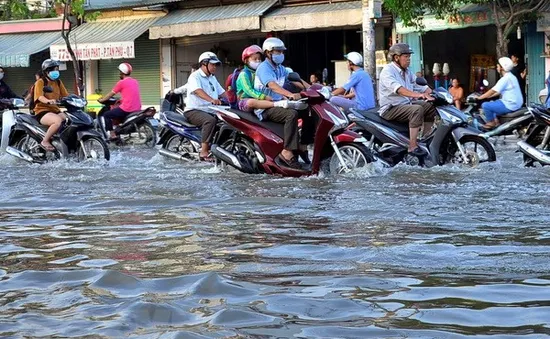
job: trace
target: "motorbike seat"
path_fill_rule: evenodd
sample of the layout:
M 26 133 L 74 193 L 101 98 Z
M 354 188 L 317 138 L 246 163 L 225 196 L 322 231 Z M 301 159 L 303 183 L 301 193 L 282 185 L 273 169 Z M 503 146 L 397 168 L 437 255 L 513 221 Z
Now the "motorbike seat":
M 148 117 L 153 117 L 156 112 L 156 110 L 152 107 L 148 107 L 148 108 L 128 114 L 125 119 L 121 122 L 119 123 L 125 123 L 133 120 L 144 115 Z M 113 119 L 113 123 L 118 122 L 117 119 Z
M 192 127 L 190 128 L 197 127 L 188 121 L 187 120 L 183 114 L 181 114 L 169 111 L 164 111 L 164 115 L 168 121 L 176 124 L 180 124 L 186 127 Z
M 284 124 L 263 120 L 261 122 L 253 112 L 246 112 L 235 109 L 229 109 L 230 112 L 237 114 L 240 118 L 261 126 L 271 131 L 283 139 L 284 131 Z
M 29 114 L 21 113 L 19 114 L 17 114 L 17 118 L 21 120 L 21 121 L 38 127 L 44 130 L 46 130 L 49 128 L 48 127 L 41 124 L 38 121 L 35 117 Z
M 374 122 L 381 124 L 397 131 L 404 134 L 408 135 L 409 131 L 409 127 L 408 123 L 404 123 L 387 120 L 379 116 L 378 112 L 380 108 L 377 107 L 372 109 L 363 111 L 355 110 L 355 112 L 361 114 L 365 118 Z
M 528 111 L 527 108 L 522 108 L 518 110 L 507 114 L 498 116 L 498 118 L 509 119 L 513 119 L 523 115 Z

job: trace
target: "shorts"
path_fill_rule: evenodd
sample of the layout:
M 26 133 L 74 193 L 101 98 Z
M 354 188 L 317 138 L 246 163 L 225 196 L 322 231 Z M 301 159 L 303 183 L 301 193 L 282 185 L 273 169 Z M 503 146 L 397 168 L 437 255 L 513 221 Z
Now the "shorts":
M 34 116 L 36 120 L 40 123 L 41 120 L 46 114 L 51 113 L 57 114 L 59 113 L 44 111 L 46 112 L 42 112 L 38 114 L 34 114 L 36 115 Z
M 240 99 L 238 102 L 238 109 L 242 111 L 249 112 L 253 112 L 254 109 L 249 107 L 248 104 L 249 99 L 245 99 Z

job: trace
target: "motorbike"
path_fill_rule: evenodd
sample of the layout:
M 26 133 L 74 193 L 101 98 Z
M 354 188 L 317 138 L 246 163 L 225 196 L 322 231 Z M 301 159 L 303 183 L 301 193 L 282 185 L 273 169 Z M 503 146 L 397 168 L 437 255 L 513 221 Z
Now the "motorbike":
M 348 116 L 354 125 L 351 129 L 365 136 L 368 141 L 368 146 L 378 158 L 384 161 L 386 165 L 391 166 L 404 162 L 410 165 L 429 167 L 451 163 L 459 163 L 473 167 L 482 162 L 489 162 L 496 161 L 496 155 L 493 146 L 488 142 L 487 138 L 476 129 L 468 125 L 468 120 L 465 114 L 454 106 L 452 97 L 448 91 L 441 87 L 432 91 L 433 103 L 437 111 L 436 121 L 433 130 L 422 137 L 417 145 L 428 155 L 421 157 L 417 157 L 408 153 L 409 141 L 409 127 L 407 123 L 403 123 L 385 120 L 378 113 L 378 108 L 365 111 L 352 110 Z M 423 86 L 427 85 L 426 79 L 417 78 L 417 84 Z
M 144 145 L 152 149 L 157 143 L 156 127 L 158 126 L 158 121 L 153 118 L 156 112 L 155 107 L 149 107 L 144 110 L 129 114 L 124 120 L 113 119 L 113 125 L 115 133 L 119 138 L 116 144 L 122 146 L 129 145 Z M 95 125 L 97 129 L 101 134 L 105 140 L 109 140 L 110 136 L 109 132 L 105 128 L 105 121 L 103 115 L 106 112 L 118 106 L 119 102 L 118 98 L 111 98 L 104 103 L 101 109 L 97 114 L 95 121 Z
M 160 128 L 158 145 L 162 145 L 159 151 L 159 154 L 173 159 L 187 161 L 198 161 L 201 147 L 201 128 L 195 126 L 188 122 L 183 113 L 184 104 L 181 95 L 168 93 L 164 99 L 159 117 L 161 129 Z M 218 133 L 223 122 L 219 121 L 217 125 L 214 140 L 216 140 Z
M 244 173 L 262 173 L 292 177 L 298 177 L 318 174 L 323 161 L 329 161 L 329 169 L 331 173 L 344 173 L 367 165 L 375 160 L 372 154 L 365 144 L 367 140 L 357 133 L 346 129 L 349 123 L 347 117 L 337 108 L 327 101 L 330 95 L 329 90 L 319 85 L 315 85 L 301 92 L 303 107 L 308 109 L 313 118 L 317 120 L 315 128 L 313 155 L 310 165 L 304 165 L 299 170 L 282 165 L 278 157 L 284 147 L 283 138 L 284 125 L 264 120 L 260 121 L 254 113 L 221 107 L 213 107 L 221 121 L 225 122 L 220 131 L 217 144 L 212 145 L 212 154 L 218 159 Z M 299 75 L 291 74 L 288 78 L 292 81 L 299 81 Z
M 529 112 L 534 118 L 536 123 L 524 141 L 520 141 L 517 143 L 518 149 L 523 155 L 524 166 L 531 167 L 538 163 L 543 166 L 550 165 L 550 111 L 543 105 L 537 104 L 533 104 L 528 107 Z
M 28 162 L 41 164 L 50 161 L 69 158 L 74 155 L 79 162 L 89 159 L 110 159 L 110 151 L 102 137 L 94 128 L 93 119 L 82 110 L 86 105 L 86 101 L 74 94 L 60 99 L 57 105 L 66 109 L 67 118 L 62 125 L 59 131 L 52 139 L 53 151 L 47 151 L 40 145 L 48 128 L 42 125 L 31 115 L 19 112 L 16 107 L 22 107 L 23 103 L 14 101 L 9 110 L 5 111 L 2 116 L 2 136 L 0 149 L 11 155 Z M 43 90 L 48 93 L 48 87 Z

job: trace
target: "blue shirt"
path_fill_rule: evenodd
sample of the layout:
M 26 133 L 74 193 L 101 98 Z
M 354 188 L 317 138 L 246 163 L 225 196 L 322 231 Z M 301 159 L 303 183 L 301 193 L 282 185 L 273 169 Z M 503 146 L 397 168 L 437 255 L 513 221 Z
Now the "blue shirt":
M 278 101 L 284 99 L 283 96 L 269 89 L 267 85 L 272 81 L 277 83 L 280 87 L 284 87 L 287 80 L 288 73 L 285 67 L 281 65 L 273 65 L 270 61 L 266 59 L 258 67 L 256 71 L 256 76 L 254 82 L 254 88 L 267 96 L 270 96 L 274 101 Z M 259 119 L 262 120 L 263 118 L 263 110 L 256 109 L 255 112 Z
M 362 110 L 367 110 L 375 107 L 374 88 L 372 80 L 369 74 L 361 68 L 353 72 L 349 80 L 343 87 L 347 91 L 353 88 L 355 93 L 355 98 L 357 105 L 357 109 Z

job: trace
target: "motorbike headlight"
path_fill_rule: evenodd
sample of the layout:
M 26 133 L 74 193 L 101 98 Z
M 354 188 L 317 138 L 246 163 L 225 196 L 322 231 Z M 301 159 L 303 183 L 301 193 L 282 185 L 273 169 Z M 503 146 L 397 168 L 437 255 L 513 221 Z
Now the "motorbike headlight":
M 442 109 L 440 109 L 439 111 L 438 109 L 441 118 L 444 120 L 451 122 L 453 124 L 458 124 L 462 122 L 463 122 L 463 120 L 449 113 Z M 452 96 L 451 99 L 452 101 Z
M 21 99 L 17 98 L 13 98 L 15 99 L 12 99 L 12 105 L 16 107 L 24 107 L 25 105 L 25 101 Z

